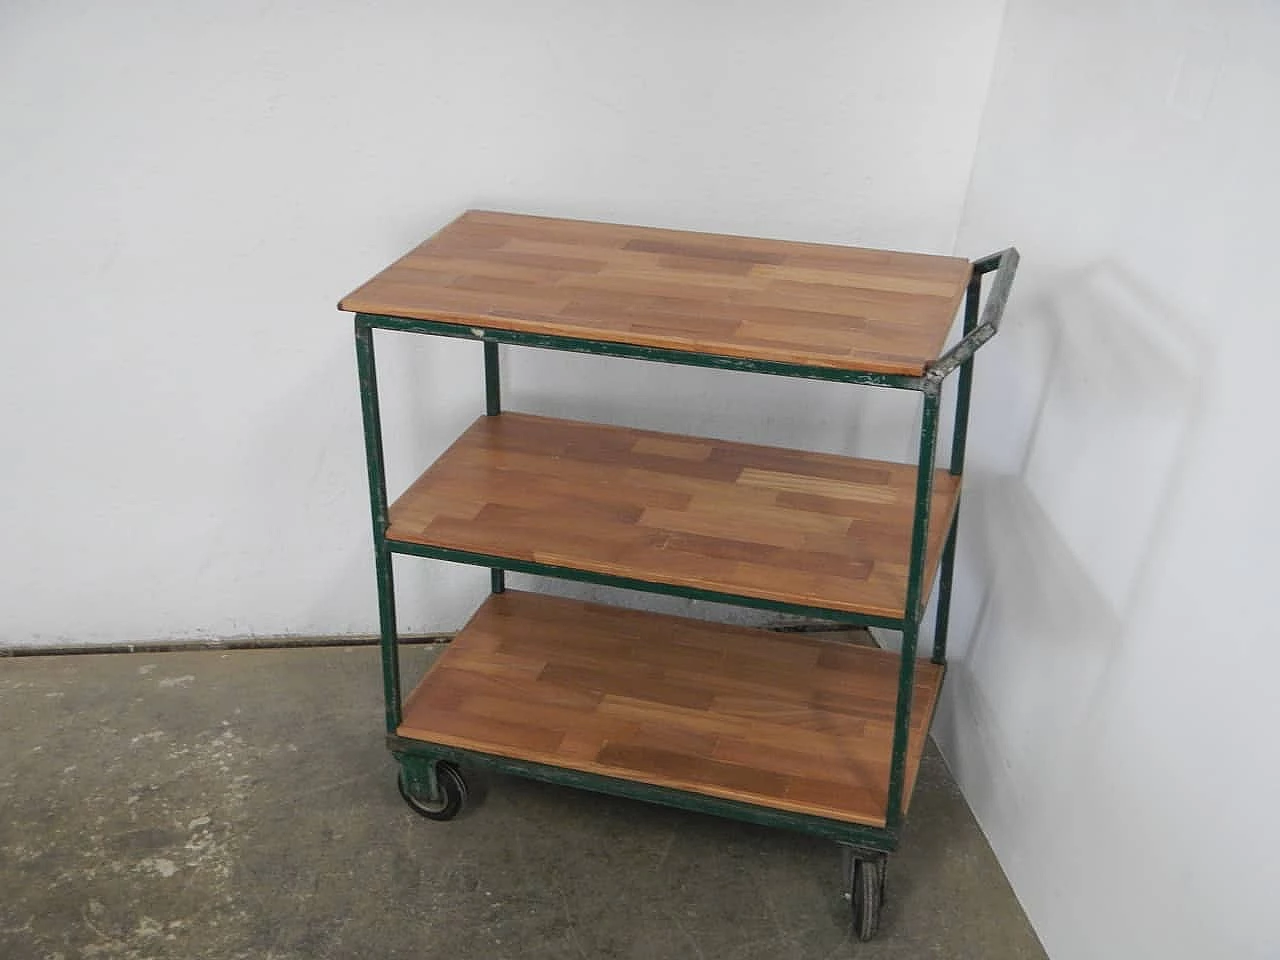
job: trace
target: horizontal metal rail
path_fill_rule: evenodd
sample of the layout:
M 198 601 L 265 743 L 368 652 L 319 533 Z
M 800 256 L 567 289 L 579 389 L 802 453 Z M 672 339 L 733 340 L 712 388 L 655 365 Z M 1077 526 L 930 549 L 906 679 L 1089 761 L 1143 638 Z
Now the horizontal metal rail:
M 735 606 L 744 606 L 807 617 L 813 617 L 855 625 L 903 629 L 904 619 L 785 602 L 693 587 L 649 581 L 567 567 L 404 541 L 387 539 L 385 543 L 389 552 L 563 579 Z
M 419 333 L 486 342 L 503 343 L 563 351 L 762 374 L 914 390 L 927 389 L 925 377 L 880 373 L 740 358 L 597 340 L 505 330 L 465 324 L 361 313 L 356 315 L 356 323 L 367 327 Z
M 885 828 L 847 822 L 635 781 L 402 737 L 389 734 L 387 744 L 390 752 L 485 767 L 501 773 L 733 819 L 768 827 L 783 828 L 882 852 L 890 852 L 897 848 L 898 834 Z

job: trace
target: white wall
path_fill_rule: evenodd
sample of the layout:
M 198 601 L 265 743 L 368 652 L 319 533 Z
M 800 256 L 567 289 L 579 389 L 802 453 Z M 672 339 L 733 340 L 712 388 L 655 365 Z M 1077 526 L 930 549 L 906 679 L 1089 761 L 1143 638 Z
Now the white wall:
M 1275 600 L 1277 561 L 1275 358 L 1280 345 L 1275 289 L 1280 155 L 1280 5 L 1262 2 L 1145 2 L 1064 4 L 1041 0 L 1010 0 L 958 246 L 967 251 L 1018 243 L 1024 258 L 1006 330 L 980 357 L 957 593 L 955 652 L 937 736 L 1050 955 L 1056 959 L 1280 957 L 1276 813 L 1280 803 L 1274 732 L 1280 724 Z
M 256 634 L 368 632 L 374 628 L 374 600 L 350 323 L 333 306 L 345 292 L 468 206 L 949 252 L 958 226 L 1003 0 L 880 2 L 497 2 L 99 3 L 12 1 L 0 8 L 0 285 L 7 316 L 0 379 L 3 496 L 0 511 L 0 644 L 90 642 Z M 845 390 L 525 352 L 510 359 L 510 401 L 525 409 L 839 449 L 903 454 L 911 405 L 855 402 Z M 481 408 L 478 347 L 403 338 L 382 340 L 393 486 L 403 484 Z M 483 572 L 411 563 L 399 567 L 408 630 L 457 627 L 485 587 Z
M 1269 680 L 1279 666 L 1271 599 L 1277 529 L 1270 368 L 1280 342 L 1271 285 L 1276 250 L 1280 16 L 1274 3 L 1011 1 L 979 142 L 979 123 L 1003 2 L 807 3 L 442 2 L 147 4 L 8 3 L 0 11 L 0 272 L 7 327 L 0 356 L 0 644 L 371 631 L 373 595 L 349 320 L 332 309 L 339 296 L 467 205 L 951 252 L 976 144 L 976 162 L 956 251 L 973 256 L 1015 241 L 1025 255 L 1006 332 L 981 354 L 950 677 L 938 736 L 1054 960 L 1102 957 L 1275 957 L 1280 939 L 1270 894 L 1280 887 L 1271 814 L 1280 804 L 1270 733 L 1280 718 Z M 815 386 L 528 353 L 509 356 L 510 401 L 526 409 L 881 454 L 903 454 L 912 409 Z M 382 340 L 393 486 L 404 482 L 480 408 L 475 346 L 400 338 Z M 484 588 L 479 572 L 402 564 L 407 629 L 455 627 Z

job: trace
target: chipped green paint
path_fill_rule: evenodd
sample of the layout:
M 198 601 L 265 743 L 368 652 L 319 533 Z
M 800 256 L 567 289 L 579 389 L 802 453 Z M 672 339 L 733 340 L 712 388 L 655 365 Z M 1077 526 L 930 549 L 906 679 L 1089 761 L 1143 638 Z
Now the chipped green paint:
M 915 390 L 925 389 L 925 378 L 738 358 L 596 340 L 512 331 L 471 325 L 369 314 L 357 314 L 357 322 L 371 327 L 495 343 L 503 343 L 594 355 L 609 356 L 744 372 Z

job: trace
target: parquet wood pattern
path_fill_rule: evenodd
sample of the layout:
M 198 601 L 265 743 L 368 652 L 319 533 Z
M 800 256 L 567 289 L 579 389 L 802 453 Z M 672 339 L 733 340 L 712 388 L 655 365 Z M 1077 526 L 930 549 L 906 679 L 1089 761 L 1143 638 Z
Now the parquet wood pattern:
M 940 355 L 970 274 L 971 264 L 960 258 L 798 242 L 758 239 L 470 210 L 340 301 L 344 310 L 771 361 L 915 376 Z
M 407 698 L 400 736 L 863 824 L 884 826 L 899 657 L 891 652 L 799 635 L 722 625 L 514 591 L 490 597 Z M 909 801 L 943 674 L 941 667 L 919 660 L 916 667 L 904 808 Z
M 389 539 L 826 609 L 901 619 L 905 601 L 916 473 L 914 466 L 509 413 L 479 419 L 390 507 Z M 936 474 L 924 582 L 931 584 L 958 497 L 960 478 L 939 469 Z

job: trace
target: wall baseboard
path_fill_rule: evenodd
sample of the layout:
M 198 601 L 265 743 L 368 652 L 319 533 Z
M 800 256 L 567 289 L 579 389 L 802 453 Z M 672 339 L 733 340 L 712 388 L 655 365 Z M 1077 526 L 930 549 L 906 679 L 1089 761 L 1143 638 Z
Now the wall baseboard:
M 55 656 L 89 654 L 150 653 L 189 652 L 203 650 L 229 650 L 369 646 L 375 646 L 381 641 L 377 634 L 300 637 L 288 635 L 221 639 L 180 640 L 128 643 L 41 644 L 16 646 L 0 646 L 0 658 L 34 656 Z M 448 643 L 455 633 L 401 634 L 400 642 L 410 644 L 427 644 Z
M 357 634 L 303 637 L 286 635 L 213 639 L 179 640 L 130 643 L 107 643 L 8 645 L 0 644 L 0 658 L 34 656 L 54 656 L 94 654 L 189 652 L 193 651 L 366 646 L 375 646 L 381 641 L 378 634 Z M 860 629 L 826 621 L 790 619 L 764 628 L 781 632 L 800 633 L 851 633 Z M 456 632 L 401 634 L 399 642 L 407 644 L 443 644 L 452 640 Z

